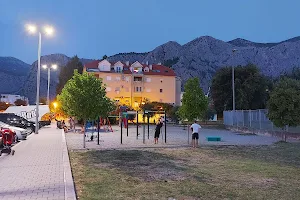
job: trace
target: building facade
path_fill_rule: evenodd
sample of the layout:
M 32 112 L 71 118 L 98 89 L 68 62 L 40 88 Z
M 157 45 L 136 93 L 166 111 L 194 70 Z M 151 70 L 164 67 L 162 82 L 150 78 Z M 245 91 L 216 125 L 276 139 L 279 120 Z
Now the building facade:
M 144 101 L 152 101 L 168 103 L 174 105 L 180 105 L 180 93 L 177 92 L 181 90 L 181 80 L 177 78 L 175 72 L 171 69 L 160 64 L 144 64 L 137 61 L 133 63 L 125 62 L 110 62 L 107 60 L 98 61 L 98 60 L 86 64 L 83 70 L 97 77 L 102 79 L 106 87 L 107 96 L 122 104 L 134 107 L 139 107 Z
M 18 99 L 19 99 L 23 100 L 27 102 L 27 104 L 29 103 L 28 98 L 20 95 L 10 94 L 1 94 L 0 102 L 1 100 L 1 102 L 5 102 L 5 103 L 14 105 L 15 101 Z

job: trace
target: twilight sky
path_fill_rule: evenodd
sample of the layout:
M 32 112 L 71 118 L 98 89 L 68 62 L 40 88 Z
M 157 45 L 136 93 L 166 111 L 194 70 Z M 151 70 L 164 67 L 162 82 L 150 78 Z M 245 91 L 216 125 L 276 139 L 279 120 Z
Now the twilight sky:
M 234 39 L 238 37 L 257 42 L 278 42 L 300 35 L 300 28 L 299 24 L 300 14 L 300 0 L 181 0 L 0 0 L 0 56 L 13 56 L 30 64 L 37 59 L 37 36 L 28 35 L 23 28 L 26 23 L 31 22 L 41 25 L 48 24 L 53 25 L 57 31 L 54 38 L 43 37 L 42 46 L 42 55 L 54 53 L 61 53 L 71 56 L 76 54 L 80 57 L 96 59 L 101 58 L 104 54 L 111 55 L 123 52 L 143 52 L 150 51 L 159 45 L 171 40 L 184 44 L 200 36 L 207 35 L 226 41 Z

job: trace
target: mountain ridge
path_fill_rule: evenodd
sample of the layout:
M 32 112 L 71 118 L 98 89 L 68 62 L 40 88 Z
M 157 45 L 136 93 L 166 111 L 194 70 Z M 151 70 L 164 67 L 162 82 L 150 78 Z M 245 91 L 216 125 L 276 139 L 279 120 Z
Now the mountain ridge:
M 151 64 L 162 63 L 171 67 L 182 80 L 184 84 L 190 77 L 199 77 L 201 82 L 201 87 L 207 91 L 214 74 L 220 67 L 253 64 L 257 65 L 263 74 L 267 76 L 276 77 L 285 72 L 291 71 L 292 68 L 300 66 L 300 37 L 296 37 L 277 43 L 257 43 L 247 40 L 239 38 L 227 42 L 208 36 L 201 36 L 182 45 L 174 41 L 167 42 L 155 48 L 151 51 L 142 53 L 137 53 L 133 52 L 127 53 L 120 53 L 107 57 L 111 61 L 128 61 L 132 62 L 137 61 Z M 31 66 L 23 85 L 18 92 L 29 97 L 30 101 L 34 103 L 36 86 L 36 73 L 37 65 L 35 61 Z M 41 57 L 41 64 L 57 64 L 63 67 L 71 58 L 63 54 L 52 54 Z M 52 99 L 55 95 L 55 89 L 58 79 L 57 79 L 59 70 L 55 72 L 51 72 L 51 79 L 50 92 Z M 47 81 L 47 74 L 45 70 L 41 70 L 41 96 L 46 95 Z M 83 64 L 94 60 L 82 58 Z M 238 49 L 234 54 L 232 51 L 233 49 Z

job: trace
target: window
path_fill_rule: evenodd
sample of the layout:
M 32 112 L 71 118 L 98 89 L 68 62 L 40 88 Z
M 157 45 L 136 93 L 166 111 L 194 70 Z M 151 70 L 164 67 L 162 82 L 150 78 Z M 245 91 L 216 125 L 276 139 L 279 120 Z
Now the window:
M 116 91 L 120 91 L 120 87 L 116 87 L 115 90 Z
M 136 87 L 135 90 L 137 92 L 142 92 L 142 87 Z
M 146 92 L 151 92 L 151 89 L 148 88 L 147 90 L 146 88 Z
M 146 82 L 151 82 L 151 78 L 146 78 Z
M 130 81 L 130 77 L 127 77 L 125 78 L 127 83 L 128 82 Z
M 111 80 L 111 76 L 107 76 L 107 80 L 110 81 Z
M 118 66 L 116 68 L 116 72 L 121 73 L 122 71 L 122 67 Z
M 160 89 L 160 93 L 164 92 L 163 91 L 163 89 Z
M 111 89 L 110 87 L 106 87 L 106 91 L 108 92 L 112 90 Z
M 141 82 L 142 81 L 142 77 L 134 77 L 134 81 L 138 81 Z
M 120 77 L 116 77 L 116 81 L 120 81 L 122 79 Z

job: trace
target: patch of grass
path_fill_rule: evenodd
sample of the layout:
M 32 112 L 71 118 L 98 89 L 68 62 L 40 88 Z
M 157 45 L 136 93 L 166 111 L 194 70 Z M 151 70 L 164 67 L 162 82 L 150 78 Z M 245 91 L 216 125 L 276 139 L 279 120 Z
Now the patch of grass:
M 280 143 L 272 146 L 250 147 L 205 147 L 195 150 L 187 148 L 169 149 L 129 150 L 70 152 L 72 170 L 79 199 L 91 200 L 96 199 L 164 199 L 172 198 L 179 199 L 297 199 L 300 195 L 299 185 L 300 185 L 300 144 L 284 144 Z

